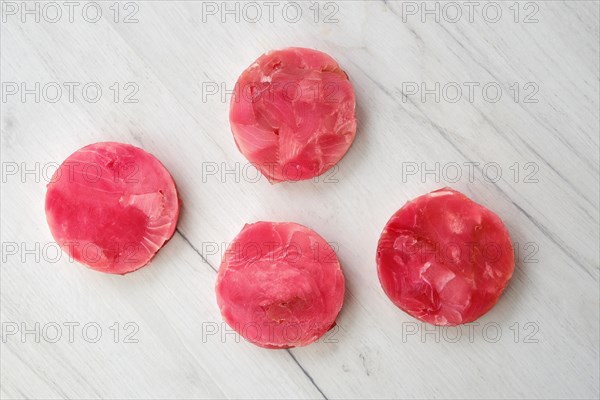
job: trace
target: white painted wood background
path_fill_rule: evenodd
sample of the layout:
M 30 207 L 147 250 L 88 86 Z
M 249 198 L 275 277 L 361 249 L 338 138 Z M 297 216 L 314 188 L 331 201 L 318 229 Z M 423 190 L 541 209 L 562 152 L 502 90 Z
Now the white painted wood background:
M 282 17 L 283 2 L 275 4 L 273 23 L 266 14 L 255 24 L 250 10 L 239 19 L 197 1 L 101 2 L 102 18 L 94 24 L 82 18 L 82 1 L 68 22 L 67 6 L 58 1 L 64 16 L 54 24 L 55 11 L 40 3 L 40 23 L 4 0 L 1 33 L 2 234 L 1 301 L 1 398 L 598 398 L 599 394 L 599 2 L 593 1 L 496 2 L 504 13 L 494 24 L 495 10 L 478 5 L 470 22 L 465 3 L 457 2 L 464 15 L 454 24 L 455 12 L 444 3 L 427 2 L 428 7 L 440 7 L 440 23 L 430 15 L 422 22 L 423 4 L 379 1 L 317 2 L 320 11 L 317 23 L 311 3 L 301 3 L 303 13 L 298 23 Z M 504 219 L 519 250 L 513 280 L 495 308 L 453 342 L 454 329 L 431 331 L 395 307 L 382 292 L 376 274 L 375 255 L 377 239 L 388 218 L 409 199 L 449 184 L 497 212 Z M 266 50 L 291 46 L 313 47 L 330 53 L 348 73 L 356 89 L 359 129 L 354 145 L 327 181 L 271 185 L 264 179 L 254 182 L 253 171 L 236 148 L 228 125 L 228 100 L 216 95 L 202 97 L 211 81 L 230 90 L 241 71 Z M 123 277 L 100 274 L 63 258 L 53 263 L 52 240 L 44 215 L 45 169 L 88 143 L 109 140 L 132 143 L 156 155 L 175 176 L 184 205 L 177 232 L 149 267 Z M 213 290 L 220 256 L 213 248 L 228 243 L 246 223 L 259 220 L 296 221 L 312 228 L 337 245 L 347 282 L 346 302 L 328 341 L 286 351 L 268 351 L 232 337 L 205 334 L 221 322 Z M 463 98 L 453 104 L 451 88 L 439 101 L 410 94 L 411 82 L 432 88 L 454 82 L 463 87 Z M 41 93 L 39 104 L 31 95 L 11 94 L 15 84 L 35 89 L 35 83 L 62 85 L 63 96 L 53 104 L 54 92 Z M 405 174 L 407 167 L 434 168 L 437 161 L 447 172 L 441 177 Z M 82 86 L 92 81 L 103 89 L 101 99 L 93 104 L 81 95 Z M 447 165 L 480 162 L 471 181 L 466 165 L 457 183 Z M 496 183 L 485 180 L 481 167 L 496 162 L 503 175 Z M 481 87 L 489 83 L 501 89 L 503 97 L 495 103 L 483 97 Z M 101 339 L 92 344 L 93 328 L 83 337 L 82 326 L 94 322 L 103 329 Z M 138 327 L 135 344 L 125 342 L 126 322 Z M 136 103 L 123 103 L 123 96 L 133 91 L 127 82 L 137 85 Z M 71 103 L 64 82 L 80 84 Z M 465 81 L 480 84 L 469 102 Z M 77 322 L 71 344 L 66 323 Z M 116 81 L 121 91 L 117 102 L 110 88 Z M 133 12 L 136 23 L 124 23 L 122 18 Z M 119 323 L 120 337 L 114 340 L 113 323 Z M 219 174 L 237 165 L 241 173 Z M 57 323 L 63 336 L 54 344 Z M 24 168 L 39 171 L 21 176 Z M 205 173 L 216 165 L 218 174 Z M 269 6 L 258 2 L 264 14 Z M 495 177 L 489 167 L 485 178 Z M 333 21 L 322 21 L 331 12 Z

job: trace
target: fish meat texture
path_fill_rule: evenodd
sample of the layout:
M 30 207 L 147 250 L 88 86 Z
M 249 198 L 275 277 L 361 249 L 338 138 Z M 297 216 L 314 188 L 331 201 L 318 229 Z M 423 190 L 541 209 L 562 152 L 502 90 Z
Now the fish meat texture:
M 230 107 L 230 122 L 236 145 L 243 155 L 271 182 L 307 180 L 322 174 L 339 162 L 349 149 L 355 137 L 356 130 L 355 93 L 347 75 L 333 58 L 320 51 L 304 48 L 287 48 L 282 50 L 271 51 L 261 56 L 241 74 L 236 84 Z
M 290 222 L 280 223 L 262 221 L 246 225 L 229 246 L 220 265 L 216 286 L 217 302 L 226 323 L 247 340 L 261 347 L 276 349 L 304 346 L 315 341 L 335 325 L 335 320 L 343 304 L 345 281 L 339 261 L 333 249 L 322 237 L 312 230 L 299 224 Z
M 75 260 L 97 271 L 114 274 L 126 274 L 147 265 L 157 252 L 174 234 L 179 214 L 180 204 L 174 180 L 160 161 L 145 151 L 132 145 L 112 142 L 100 142 L 83 147 L 68 157 L 56 171 L 47 187 L 45 203 L 46 218 L 55 241 Z
M 471 322 L 485 314 L 495 305 L 511 278 L 515 263 L 512 242 L 506 227 L 496 214 L 457 191 L 449 188 L 444 188 L 410 200 L 393 215 L 386 225 L 379 240 L 377 251 L 377 263 L 379 280 L 385 292 L 395 305 L 419 320 L 436 325 L 456 325 Z

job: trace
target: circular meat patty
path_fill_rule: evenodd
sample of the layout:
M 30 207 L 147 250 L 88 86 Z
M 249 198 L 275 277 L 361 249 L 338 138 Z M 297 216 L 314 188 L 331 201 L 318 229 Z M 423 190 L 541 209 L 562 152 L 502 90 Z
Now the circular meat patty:
M 271 51 L 258 58 L 238 79 L 231 102 L 230 120 L 235 142 L 244 156 L 272 182 L 306 180 L 322 174 L 337 163 L 347 152 L 353 141 L 356 133 L 355 94 L 347 75 L 329 55 L 315 50 L 303 48 L 288 48 L 283 50 Z
M 77 151 L 67 158 L 56 171 L 47 189 L 45 207 L 48 224 L 57 243 L 74 259 L 98 271 L 116 274 L 125 274 L 145 266 L 174 233 L 179 213 L 179 201 L 174 181 L 168 171 L 155 157 L 141 149 L 127 144 L 104 142 L 89 145 Z
M 224 319 L 234 330 L 251 342 L 265 348 L 287 348 L 307 345 L 315 341 L 332 327 L 343 303 L 344 291 L 344 278 L 337 256 L 331 247 L 320 235 L 308 228 L 296 223 L 257 222 L 244 227 L 228 248 L 220 267 L 216 287 L 217 301 Z
M 508 231 L 498 216 L 486 208 L 474 202 L 460 192 L 447 187 L 419 197 L 407 203 L 391 217 L 384 229 L 379 241 L 377 252 L 378 275 L 385 293 L 397 306 L 414 317 L 434 325 L 455 325 L 471 322 L 486 313 L 495 305 L 512 275 L 514 268 L 514 253 Z

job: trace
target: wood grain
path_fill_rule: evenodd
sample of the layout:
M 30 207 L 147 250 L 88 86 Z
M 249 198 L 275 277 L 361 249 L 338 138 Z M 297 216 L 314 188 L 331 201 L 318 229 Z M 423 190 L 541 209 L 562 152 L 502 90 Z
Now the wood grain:
M 401 2 L 318 2 L 318 21 L 309 3 L 302 3 L 303 16 L 295 23 L 283 17 L 279 3 L 271 23 L 266 16 L 256 23 L 206 12 L 222 2 L 174 1 L 118 2 L 119 20 L 115 23 L 113 2 L 99 2 L 103 15 L 97 23 L 87 22 L 76 8 L 73 22 L 25 19 L 4 10 L 1 28 L 1 136 L 3 174 L 1 200 L 2 267 L 0 272 L 2 333 L 0 373 L 2 398 L 590 398 L 599 397 L 599 63 L 599 13 L 597 1 L 496 2 L 503 14 L 497 22 L 486 21 L 479 7 L 471 23 L 465 13 L 459 21 L 449 23 L 441 2 L 439 24 L 430 16 L 422 23 L 421 1 L 415 14 Z M 498 213 L 506 223 L 518 251 L 515 275 L 498 305 L 476 324 L 464 327 L 455 343 L 456 330 L 438 330 L 421 324 L 394 306 L 381 291 L 375 268 L 376 242 L 387 219 L 408 199 L 443 186 L 452 186 Z M 149 267 L 123 277 L 103 275 L 71 262 L 64 255 L 57 261 L 43 251 L 53 248 L 44 215 L 45 177 L 42 170 L 89 143 L 110 140 L 132 143 L 156 155 L 174 175 L 184 204 L 177 232 Z M 333 55 L 347 72 L 356 89 L 359 130 L 353 147 L 332 174 L 315 181 L 271 185 L 264 179 L 255 180 L 255 172 L 236 149 L 228 124 L 228 96 L 240 72 L 264 51 L 288 46 L 314 47 Z M 216 274 L 224 247 L 246 223 L 258 220 L 295 221 L 309 226 L 335 244 L 347 279 L 346 300 L 335 331 L 317 344 L 287 351 L 269 351 L 253 346 L 224 329 L 214 295 Z M 34 88 L 54 82 L 66 90 L 56 103 L 51 94 L 7 95 L 15 85 Z M 103 94 L 97 102 L 87 101 L 80 90 L 87 82 L 101 86 Z M 94 344 L 80 329 L 90 322 L 102 327 L 102 337 Z M 432 93 L 421 98 L 421 85 L 433 90 L 439 83 L 439 102 Z M 63 83 L 79 83 L 72 103 Z M 71 343 L 64 323 L 79 323 Z M 53 323 L 61 326 L 62 338 L 53 344 Z M 33 331 L 39 322 L 40 343 L 32 333 L 22 336 L 23 327 Z M 137 326 L 134 344 L 124 339 Z M 138 23 L 122 22 L 133 11 Z M 462 97 L 454 102 L 455 87 L 462 87 Z M 471 102 L 465 82 L 476 88 Z M 523 22 L 534 9 L 536 22 Z M 459 164 L 461 178 L 449 174 Z M 110 87 L 117 82 L 119 101 Z M 40 170 L 21 177 L 23 169 Z M 441 172 L 420 175 L 439 166 Z M 503 97 L 492 101 L 498 87 Z M 323 21 L 334 10 L 333 22 Z M 19 333 L 7 334 L 16 325 Z

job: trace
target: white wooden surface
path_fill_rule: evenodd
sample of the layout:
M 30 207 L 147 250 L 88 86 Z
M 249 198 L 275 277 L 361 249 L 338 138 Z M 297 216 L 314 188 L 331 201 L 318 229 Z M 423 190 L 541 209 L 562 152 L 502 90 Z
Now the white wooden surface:
M 256 24 L 227 15 L 224 23 L 198 1 L 138 1 L 128 8 L 121 2 L 118 22 L 114 22 L 114 2 L 101 3 L 103 16 L 96 24 L 83 20 L 80 5 L 69 23 L 66 6 L 58 3 L 65 15 L 56 23 L 5 12 L 1 28 L 1 78 L 3 86 L 1 121 L 3 177 L 1 203 L 3 258 L 1 272 L 1 398 L 599 398 L 599 183 L 598 168 L 599 46 L 598 1 L 517 3 L 519 22 L 515 22 L 514 2 L 497 2 L 504 14 L 496 24 L 485 20 L 480 4 L 471 23 L 462 2 L 462 18 L 453 24 L 454 12 L 439 2 L 441 21 L 421 20 L 421 1 L 416 15 L 400 2 L 321 2 L 318 23 L 309 3 L 302 3 L 303 17 L 294 23 L 282 17 L 283 2 L 276 6 L 272 23 L 266 15 Z M 496 307 L 453 342 L 454 331 L 437 330 L 441 339 L 391 304 L 379 286 L 374 262 L 377 239 L 386 221 L 406 200 L 449 184 L 496 211 L 504 219 L 519 250 L 514 278 Z M 272 185 L 255 177 L 236 148 L 228 124 L 228 104 L 217 95 L 202 98 L 208 81 L 231 88 L 240 72 L 265 50 L 290 46 L 312 47 L 331 53 L 348 73 L 357 91 L 359 128 L 355 144 L 327 181 Z M 177 233 L 149 267 L 124 277 L 99 274 L 63 258 L 55 263 L 43 205 L 47 178 L 41 169 L 89 143 L 110 140 L 133 143 L 156 155 L 175 176 L 184 205 Z M 346 300 L 335 332 L 324 342 L 286 351 L 262 350 L 232 336 L 205 335 L 221 322 L 213 291 L 220 255 L 213 249 L 229 242 L 245 223 L 258 220 L 296 221 L 311 227 L 336 244 L 347 281 Z M 432 169 L 438 161 L 442 167 L 467 162 L 481 163 L 471 180 L 466 166 L 455 184 L 448 168 L 442 177 L 402 174 L 412 165 Z M 465 88 L 462 100 L 452 103 L 453 91 L 436 103 L 434 96 L 402 95 L 412 82 L 432 88 L 454 82 Z M 33 95 L 7 95 L 11 82 L 31 88 L 57 82 L 66 90 L 55 104 L 50 91 L 36 103 Z M 91 81 L 104 89 L 99 102 L 85 101 L 80 88 Z M 502 88 L 502 98 L 496 103 L 482 97 L 481 86 L 491 82 Z M 497 162 L 503 177 L 495 183 L 483 179 L 482 165 Z M 136 103 L 122 103 L 127 81 L 137 85 Z M 123 340 L 127 321 L 140 328 L 131 344 Z M 238 164 L 241 174 L 209 175 L 206 168 L 232 169 Z M 82 325 L 94 322 L 103 329 L 97 344 L 93 327 L 84 338 Z M 80 83 L 71 103 L 64 82 Z M 480 84 L 469 102 L 465 82 Z M 121 97 L 117 103 L 109 86 L 119 83 Z M 536 104 L 523 101 L 533 89 L 537 85 Z M 121 21 L 137 7 L 135 24 Z M 78 323 L 71 344 L 67 323 Z M 538 6 L 535 23 L 522 22 Z M 61 326 L 62 337 L 54 344 L 55 324 Z M 115 344 L 113 325 L 119 323 L 120 336 Z M 36 169 L 41 172 L 20 176 L 24 168 Z M 322 22 L 337 7 L 333 23 Z M 515 179 L 513 163 L 519 163 L 520 175 Z M 23 329 L 37 330 L 41 335 L 23 334 Z M 521 89 L 515 102 L 514 83 Z

